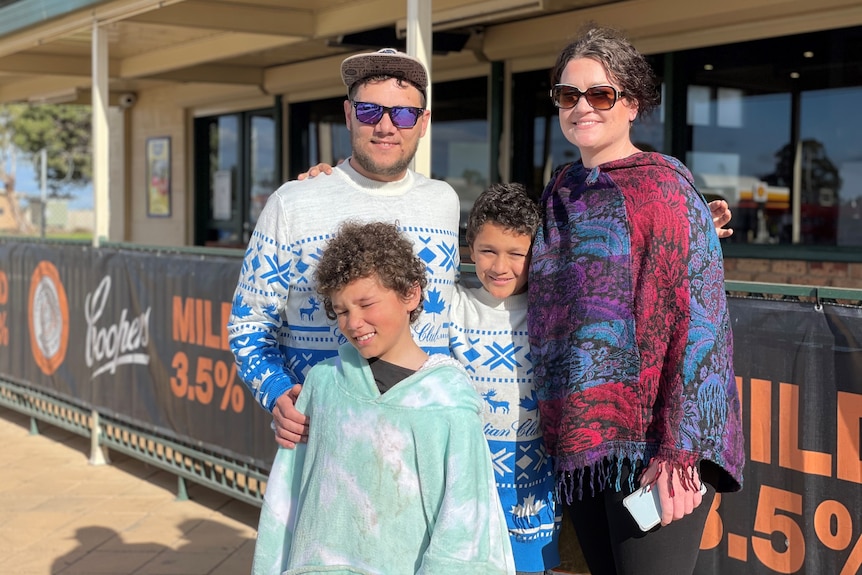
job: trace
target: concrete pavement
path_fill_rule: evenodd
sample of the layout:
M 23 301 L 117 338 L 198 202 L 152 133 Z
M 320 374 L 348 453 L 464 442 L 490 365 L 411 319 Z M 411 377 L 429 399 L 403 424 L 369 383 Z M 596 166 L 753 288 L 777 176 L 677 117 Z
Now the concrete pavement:
M 29 417 L 0 406 L 0 575 L 244 575 L 250 573 L 259 508 L 187 481 L 189 501 L 176 501 L 177 483 L 176 476 L 119 453 L 110 451 L 111 465 L 89 466 L 89 440 L 46 423 L 39 423 L 40 434 L 31 436 Z M 565 521 L 561 547 L 565 568 L 556 569 L 555 573 L 586 573 L 569 521 Z
M 0 575 L 233 575 L 250 573 L 259 508 L 187 481 L 189 501 L 176 501 L 177 477 L 117 452 L 111 452 L 112 465 L 92 466 L 88 464 L 89 440 L 41 422 L 39 435 L 30 435 L 29 417 L 0 406 Z

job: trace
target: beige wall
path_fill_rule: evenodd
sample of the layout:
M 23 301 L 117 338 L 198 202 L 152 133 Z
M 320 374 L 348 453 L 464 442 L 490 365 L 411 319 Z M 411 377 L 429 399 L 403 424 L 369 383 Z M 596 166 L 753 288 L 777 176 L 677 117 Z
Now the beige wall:
M 251 109 L 273 104 L 271 95 L 262 97 L 258 87 L 210 85 L 178 86 L 171 85 L 138 92 L 136 104 L 124 111 L 126 117 L 112 126 L 112 165 L 124 155 L 129 168 L 126 173 L 111 174 L 112 190 L 116 189 L 114 177 L 121 178 L 124 192 L 117 202 L 111 201 L 111 240 L 158 246 L 184 246 L 192 244 L 194 219 L 193 144 L 193 115 L 201 113 L 212 114 Z M 146 147 L 148 138 L 169 136 L 171 141 L 171 217 L 147 217 Z M 125 152 L 114 148 L 115 141 L 118 147 L 127 146 Z
M 181 246 L 187 244 L 187 230 L 192 225 L 187 213 L 187 206 L 191 204 L 189 199 L 188 164 L 185 152 L 190 131 L 187 127 L 185 110 L 177 104 L 170 89 L 157 89 L 140 93 L 136 104 L 126 112 L 130 114 L 129 160 L 130 166 L 130 181 L 125 200 L 128 204 L 128 225 L 126 241 L 142 244 L 166 246 Z M 146 159 L 146 147 L 148 138 L 169 136 L 171 145 L 171 215 L 167 217 L 147 217 Z M 112 219 L 116 217 L 115 208 L 111 206 Z
M 116 241 L 128 241 L 127 231 L 128 225 L 126 191 L 129 187 L 128 172 L 128 159 L 126 142 L 127 128 L 127 110 L 116 107 L 111 107 L 108 114 L 109 122 L 109 152 L 110 156 L 109 175 L 109 201 L 110 205 L 109 228 L 109 239 Z M 89 229 L 94 229 L 94 217 Z

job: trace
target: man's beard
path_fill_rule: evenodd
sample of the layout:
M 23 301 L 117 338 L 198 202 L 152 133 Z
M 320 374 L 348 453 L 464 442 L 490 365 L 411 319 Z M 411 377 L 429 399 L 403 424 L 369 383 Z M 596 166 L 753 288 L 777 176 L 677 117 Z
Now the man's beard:
M 418 144 L 418 140 L 412 150 L 411 150 L 392 165 L 382 165 L 376 162 L 371 154 L 367 154 L 360 150 L 355 144 L 355 139 L 353 139 L 352 159 L 367 173 L 384 177 L 400 177 L 409 167 L 410 163 L 415 155 Z

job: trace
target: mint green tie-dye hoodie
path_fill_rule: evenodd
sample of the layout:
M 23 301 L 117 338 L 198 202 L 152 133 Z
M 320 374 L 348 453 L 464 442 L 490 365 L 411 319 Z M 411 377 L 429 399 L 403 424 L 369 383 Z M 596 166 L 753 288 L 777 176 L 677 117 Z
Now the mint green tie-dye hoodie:
M 463 575 L 512 575 L 515 567 L 496 489 L 489 450 L 481 427 L 481 401 L 461 366 L 443 354 L 431 356 L 420 370 L 380 395 L 368 364 L 351 345 L 343 345 L 337 357 L 322 362 L 310 370 L 296 406 L 311 419 L 309 442 L 293 450 L 279 449 L 270 474 L 261 515 L 253 568 L 254 575 L 290 574 Z

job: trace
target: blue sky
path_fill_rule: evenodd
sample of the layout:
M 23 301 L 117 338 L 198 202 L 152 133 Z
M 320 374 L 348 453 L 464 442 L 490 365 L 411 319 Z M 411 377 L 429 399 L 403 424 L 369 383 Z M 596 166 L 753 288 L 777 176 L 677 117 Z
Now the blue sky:
M 16 192 L 30 197 L 35 196 L 37 197 L 41 195 L 40 180 L 39 174 L 29 160 L 22 155 L 19 155 L 17 160 L 16 173 Z M 92 209 L 94 202 L 93 190 L 91 184 L 84 187 L 68 186 L 60 189 L 61 191 L 73 194 L 74 198 L 70 200 L 70 209 Z

